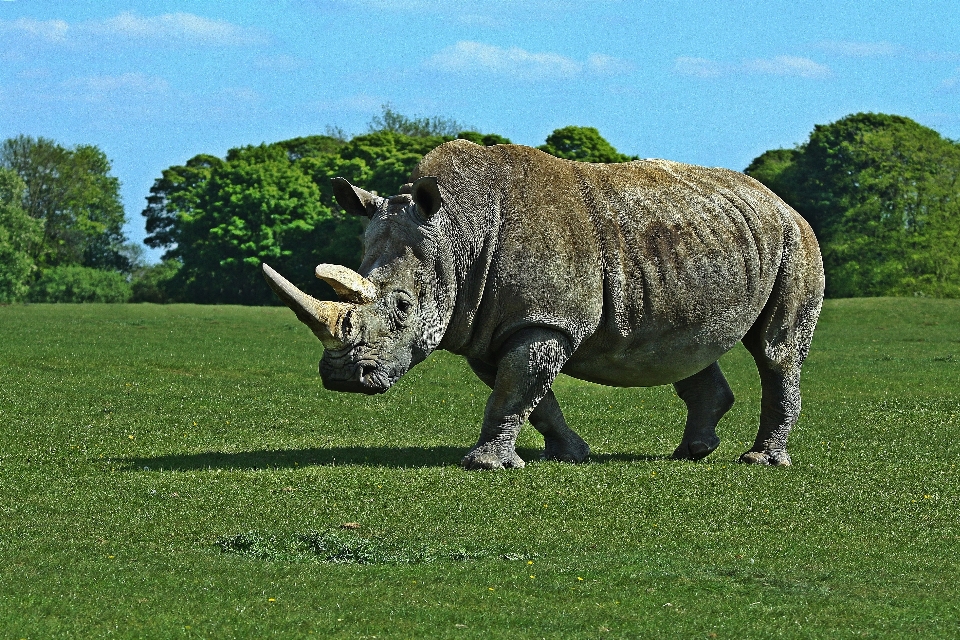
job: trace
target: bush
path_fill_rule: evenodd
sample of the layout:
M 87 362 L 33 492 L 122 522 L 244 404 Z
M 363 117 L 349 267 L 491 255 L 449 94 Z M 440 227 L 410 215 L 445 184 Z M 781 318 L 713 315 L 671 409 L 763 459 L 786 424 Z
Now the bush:
M 42 272 L 39 278 L 31 287 L 27 298 L 31 302 L 78 303 L 94 302 L 107 303 L 120 303 L 128 301 L 131 296 L 131 286 L 123 275 L 117 272 L 107 271 L 74 265 L 50 268 Z
M 177 297 L 171 284 L 180 269 L 181 265 L 179 261 L 170 259 L 157 264 L 145 266 L 135 271 L 132 286 L 132 295 L 129 302 L 145 302 L 163 304 L 177 301 Z

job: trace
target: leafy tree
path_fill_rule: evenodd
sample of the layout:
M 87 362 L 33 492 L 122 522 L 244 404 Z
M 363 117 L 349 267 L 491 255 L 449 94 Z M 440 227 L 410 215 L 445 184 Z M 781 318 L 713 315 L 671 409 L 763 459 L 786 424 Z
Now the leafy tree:
M 314 245 L 311 236 L 321 218 L 329 217 L 330 211 L 321 206 L 319 189 L 309 176 L 298 170 L 283 146 L 262 146 L 231 150 L 226 161 L 214 163 L 195 157 L 185 171 L 176 166 L 164 174 L 164 178 L 170 182 L 188 176 L 187 184 L 199 178 L 193 189 L 160 191 L 155 184 L 147 211 L 149 229 L 163 230 L 163 239 L 177 243 L 164 257 L 178 259 L 183 265 L 176 277 L 186 299 L 207 302 L 261 304 L 272 301 L 257 270 L 262 261 L 282 265 L 293 273 L 309 273 L 301 263 L 308 253 L 294 249 Z M 148 243 L 163 246 L 157 237 L 149 237 Z M 149 211 L 161 213 L 151 221 Z
M 132 291 L 130 302 L 167 303 L 175 301 L 171 296 L 171 288 L 170 284 L 180 270 L 181 264 L 178 260 L 168 259 L 157 264 L 143 265 L 134 271 L 131 286 Z
M 745 170 L 746 173 L 766 185 L 788 203 L 794 204 L 799 202 L 799 194 L 794 192 L 798 185 L 796 158 L 800 153 L 800 149 L 774 149 L 765 152 L 753 160 Z
M 827 294 L 833 297 L 915 294 L 960 297 L 960 145 L 905 117 L 860 112 L 828 125 L 817 125 L 808 142 L 793 150 L 772 150 L 756 158 L 746 171 L 778 193 L 810 222 L 820 241 L 827 273 Z
M 144 270 L 139 277 L 145 278 L 143 286 L 135 289 L 136 300 L 180 300 L 211 303 L 276 304 L 275 297 L 263 282 L 259 266 L 264 260 L 289 275 L 295 284 L 319 297 L 333 297 L 333 291 L 311 277 L 316 263 L 331 262 L 358 268 L 362 252 L 362 220 L 341 212 L 333 197 L 330 178 L 339 176 L 384 195 L 398 193 L 423 155 L 454 136 L 438 132 L 445 119 L 410 120 L 385 109 L 385 127 L 344 141 L 343 135 L 312 136 L 230 150 L 224 159 L 200 154 L 183 165 L 167 168 L 153 185 L 145 211 L 149 246 L 167 249 L 163 259 L 173 262 L 162 274 Z M 507 140 L 499 136 L 476 134 L 494 143 Z
M 553 131 L 546 139 L 546 143 L 538 148 L 554 156 L 570 160 L 599 163 L 613 163 L 624 162 L 637 159 L 620 153 L 607 141 L 602 137 L 597 129 L 592 127 L 568 126 Z
M 42 227 L 41 222 L 30 217 L 22 208 L 23 194 L 25 186 L 17 174 L 12 170 L 0 168 L 0 303 L 7 303 L 22 300 L 28 289 L 28 281 L 35 268 L 32 256 L 35 246 L 42 241 Z
M 468 140 L 478 145 L 491 146 L 498 144 L 511 144 L 511 142 L 508 138 L 495 134 L 484 134 L 474 131 L 462 131 L 457 134 L 457 138 Z
M 365 188 L 385 195 L 398 193 L 399 189 L 408 179 L 412 171 L 423 156 L 434 148 L 447 141 L 452 140 L 453 136 L 409 136 L 391 131 L 380 131 L 355 137 L 341 149 L 340 156 L 343 160 L 360 160 L 369 172 L 362 183 Z
M 454 138 L 464 127 L 454 120 L 441 117 L 432 117 L 410 118 L 394 111 L 387 105 L 382 105 L 382 115 L 373 117 L 368 127 L 368 133 L 388 132 L 416 138 L 439 137 Z
M 123 248 L 126 239 L 122 230 L 125 218 L 119 194 L 119 180 L 110 175 L 111 165 L 105 154 L 97 146 L 81 145 L 68 149 L 46 138 L 34 138 L 22 135 L 4 141 L 0 146 L 0 167 L 14 170 L 26 185 L 22 205 L 29 215 L 43 223 L 43 239 L 35 245 L 32 257 L 41 268 L 59 265 L 83 265 L 88 267 L 128 271 L 131 266 Z

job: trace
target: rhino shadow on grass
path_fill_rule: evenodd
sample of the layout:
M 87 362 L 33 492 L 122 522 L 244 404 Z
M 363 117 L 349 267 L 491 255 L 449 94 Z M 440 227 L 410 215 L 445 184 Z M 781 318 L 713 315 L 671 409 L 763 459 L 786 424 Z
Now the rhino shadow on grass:
M 395 468 L 441 467 L 460 464 L 463 448 L 454 446 L 437 446 L 433 447 L 344 447 L 246 451 L 233 453 L 213 452 L 178 455 L 174 454 L 148 457 L 114 458 L 113 462 L 120 463 L 126 471 L 149 471 L 246 470 L 297 468 L 316 466 L 367 466 Z M 669 459 L 668 455 L 648 455 L 624 453 L 592 454 L 590 463 L 623 462 L 647 462 Z M 536 460 L 543 452 L 533 449 L 518 449 L 518 453 L 529 459 Z

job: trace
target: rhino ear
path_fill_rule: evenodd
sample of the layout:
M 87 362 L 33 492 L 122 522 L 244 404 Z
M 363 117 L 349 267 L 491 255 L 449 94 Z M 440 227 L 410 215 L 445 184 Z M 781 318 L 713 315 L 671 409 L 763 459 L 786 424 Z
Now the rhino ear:
M 412 184 L 412 197 L 419 211 L 423 218 L 429 220 L 440 208 L 442 204 L 442 199 L 438 185 L 437 178 L 433 176 L 424 176 Z
M 376 210 L 376 204 L 379 199 L 376 193 L 371 193 L 350 184 L 344 177 L 334 177 L 332 181 L 334 196 L 338 204 L 348 213 L 359 216 L 372 217 Z

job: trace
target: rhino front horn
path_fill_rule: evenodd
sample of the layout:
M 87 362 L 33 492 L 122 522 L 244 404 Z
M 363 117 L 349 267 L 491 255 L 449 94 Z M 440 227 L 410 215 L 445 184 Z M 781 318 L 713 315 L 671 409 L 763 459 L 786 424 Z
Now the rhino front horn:
M 327 349 L 339 349 L 344 346 L 343 321 L 347 314 L 355 305 L 349 303 L 322 301 L 318 300 L 300 290 L 263 262 L 262 267 L 265 278 L 270 287 L 278 296 L 296 315 L 298 319 L 309 327 Z
M 328 283 L 333 288 L 340 299 L 345 302 L 363 304 L 374 301 L 378 295 L 376 285 L 349 268 L 333 264 L 321 264 L 316 267 L 315 272 L 316 277 Z

